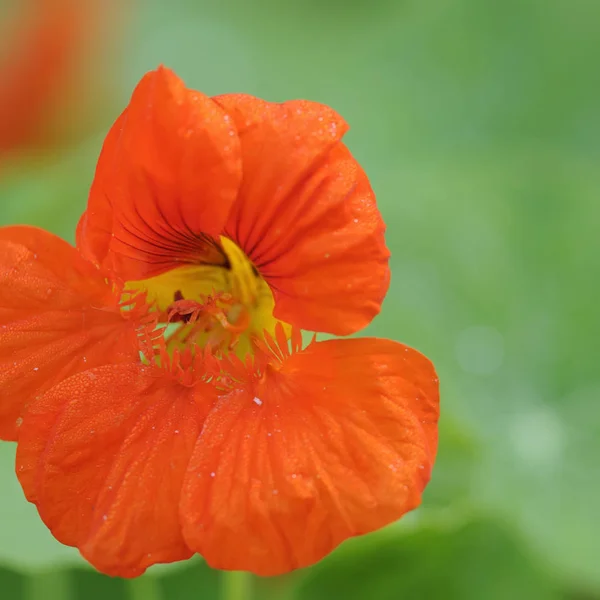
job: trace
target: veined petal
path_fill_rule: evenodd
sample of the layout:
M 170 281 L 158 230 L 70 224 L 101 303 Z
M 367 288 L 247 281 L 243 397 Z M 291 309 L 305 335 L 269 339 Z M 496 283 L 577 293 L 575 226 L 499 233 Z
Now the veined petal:
M 87 258 L 111 269 L 124 280 L 145 279 L 186 263 L 201 264 L 225 264 L 225 258 L 212 237 L 220 234 L 237 193 L 241 178 L 241 162 L 238 136 L 232 120 L 219 105 L 202 93 L 187 89 L 182 81 L 170 70 L 161 67 L 144 76 L 136 88 L 128 106 L 112 127 L 105 141 L 99 160 L 86 211 L 78 227 L 77 244 Z
M 429 479 L 436 452 L 439 405 L 438 382 L 433 366 L 423 355 L 394 341 L 375 339 L 320 341 L 284 359 L 279 369 L 267 367 L 263 378 L 222 398 L 207 419 L 195 449 L 184 484 L 181 507 L 184 536 L 190 548 L 201 553 L 211 566 L 224 569 L 247 570 L 266 577 L 315 563 L 349 537 L 373 531 L 397 519 L 419 504 L 421 493 Z
M 112 576 L 133 577 L 141 574 L 149 565 L 186 559 L 193 554 L 182 538 L 178 509 L 182 481 L 205 416 L 215 401 L 214 387 L 199 382 L 195 387 L 185 387 L 152 368 L 133 363 L 100 367 L 78 374 L 58 384 L 32 405 L 24 419 L 17 452 L 17 473 L 27 496 L 35 502 L 43 520 L 60 542 L 79 548 L 85 558 L 99 570 Z
M 61 239 L 45 231 L 31 227 L 6 227 L 0 229 L 0 439 L 15 440 L 18 435 L 18 424 L 28 404 L 57 382 L 73 374 L 100 364 L 135 360 L 139 355 L 135 320 L 124 318 L 118 306 L 118 300 L 102 274 L 92 265 L 81 258 L 77 250 Z
M 243 182 L 227 223 L 226 234 L 240 245 L 272 288 L 275 300 L 275 317 L 305 329 L 347 335 L 366 326 L 378 312 L 389 284 L 388 252 L 384 239 L 385 228 L 366 174 L 340 140 L 349 127 L 335 111 L 323 105 L 306 101 L 292 101 L 281 104 L 269 103 L 247 95 L 225 95 L 214 98 L 231 116 L 236 124 L 241 142 L 243 166 Z

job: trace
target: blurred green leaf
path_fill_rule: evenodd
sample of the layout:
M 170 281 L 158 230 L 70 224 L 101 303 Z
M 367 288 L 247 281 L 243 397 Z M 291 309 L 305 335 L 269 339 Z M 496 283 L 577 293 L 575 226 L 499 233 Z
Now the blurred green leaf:
M 2 589 L 2 597 L 12 600 L 24 600 L 24 593 L 25 587 L 24 578 L 15 572 L 4 567 L 0 567 L 0 589 Z
M 208 567 L 203 561 L 196 559 L 191 559 L 182 570 L 168 572 L 161 575 L 158 580 L 158 585 L 163 597 L 169 600 L 186 600 L 192 596 L 209 599 L 216 599 L 219 597 L 221 573 Z
M 131 596 L 130 592 L 128 588 L 129 582 L 125 580 L 107 577 L 96 572 L 89 568 L 78 568 L 64 571 L 71 578 L 71 598 L 66 598 L 63 600 L 76 600 L 80 599 L 84 600 L 134 600 Z
M 449 600 L 503 600 L 510 598 L 517 600 L 551 600 L 560 597 L 556 588 L 545 576 L 543 570 L 523 551 L 520 543 L 502 526 L 492 521 L 482 520 L 469 523 L 456 530 L 449 531 L 428 529 L 388 539 L 366 552 L 357 551 L 350 556 L 342 551 L 326 560 L 307 575 L 296 595 L 297 600 L 316 600 L 338 598 L 349 600 L 383 600 L 441 598 Z

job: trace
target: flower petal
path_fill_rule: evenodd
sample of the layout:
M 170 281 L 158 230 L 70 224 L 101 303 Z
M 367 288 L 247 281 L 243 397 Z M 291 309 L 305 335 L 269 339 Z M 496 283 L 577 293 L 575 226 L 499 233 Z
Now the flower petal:
M 144 76 L 136 88 L 128 106 L 112 127 L 105 141 L 99 160 L 86 211 L 78 228 L 77 244 L 87 258 L 114 270 L 123 280 L 138 280 L 159 274 L 183 263 L 204 264 L 225 264 L 225 259 L 216 242 L 209 237 L 218 235 L 224 225 L 241 180 L 241 164 L 239 142 L 234 125 L 227 114 L 212 100 L 199 92 L 187 89 L 182 81 L 170 70 L 162 67 Z
M 97 269 L 82 259 L 75 248 L 51 233 L 31 227 L 7 227 L 0 230 L 0 439 L 16 440 L 18 433 L 18 422 L 27 404 L 57 382 L 77 372 L 108 362 L 114 363 L 134 360 L 139 353 L 135 322 L 122 316 L 111 288 Z
M 326 106 L 306 101 L 293 101 L 280 104 L 269 103 L 247 95 L 227 95 L 214 98 L 235 119 L 242 146 L 243 182 L 226 226 L 226 234 L 240 245 L 273 289 L 276 317 L 305 329 L 344 335 L 365 327 L 378 312 L 389 284 L 388 252 L 384 239 L 385 228 L 366 175 L 341 141 L 348 126 L 336 112 Z
M 222 399 L 207 419 L 195 449 L 184 484 L 181 507 L 184 536 L 190 548 L 202 554 L 211 566 L 224 569 L 247 570 L 266 577 L 315 563 L 348 537 L 370 532 L 393 521 L 419 504 L 421 493 L 429 479 L 437 447 L 437 423 L 439 408 L 438 381 L 431 363 L 419 353 L 394 341 L 373 339 L 320 341 L 284 360 L 280 370 L 267 368 L 264 382 L 234 391 Z
M 214 400 L 214 387 L 203 384 L 186 388 L 150 367 L 132 364 L 101 367 L 78 374 L 57 385 L 32 405 L 24 419 L 17 454 L 17 473 L 28 498 L 34 500 L 42 518 L 59 541 L 79 548 L 84 556 L 99 570 L 112 576 L 133 577 L 139 575 L 151 564 L 187 559 L 192 554 L 182 538 L 178 509 L 182 480 L 205 416 Z

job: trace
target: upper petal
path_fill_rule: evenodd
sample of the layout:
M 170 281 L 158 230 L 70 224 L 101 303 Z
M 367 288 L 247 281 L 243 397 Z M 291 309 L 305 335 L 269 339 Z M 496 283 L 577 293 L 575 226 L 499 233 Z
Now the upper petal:
M 124 280 L 145 279 L 186 262 L 220 264 L 224 261 L 223 256 L 209 236 L 217 236 L 223 227 L 241 181 L 241 164 L 239 144 L 234 124 L 220 106 L 202 93 L 187 89 L 182 81 L 170 70 L 162 67 L 144 76 L 136 88 L 128 106 L 109 131 L 100 156 L 86 211 L 78 227 L 77 244 L 87 258 L 112 269 Z
M 388 252 L 384 239 L 385 228 L 367 176 L 340 140 L 349 127 L 335 111 L 323 105 L 306 101 L 292 101 L 281 104 L 269 103 L 247 95 L 225 95 L 214 98 L 235 120 L 242 145 L 243 179 L 238 197 L 227 222 L 226 233 L 241 246 L 270 285 L 275 296 L 275 317 L 305 329 L 340 334 L 352 333 L 366 326 L 379 311 L 389 284 Z
M 0 438 L 14 440 L 18 434 L 18 421 L 29 402 L 60 380 L 80 371 L 102 364 L 134 360 L 138 355 L 136 322 L 124 318 L 118 307 L 118 301 L 104 277 L 95 267 L 81 258 L 75 248 L 51 233 L 31 227 L 5 227 L 0 230 Z
M 190 548 L 201 553 L 212 567 L 249 571 L 262 575 L 273 575 L 315 563 L 349 537 L 374 530 L 393 521 L 418 505 L 422 491 L 429 479 L 437 448 L 437 423 L 439 408 L 438 381 L 432 365 L 426 358 L 410 348 L 386 339 L 331 340 L 314 344 L 285 360 L 279 371 L 267 368 L 265 382 L 234 391 L 222 399 L 207 419 L 195 449 L 184 484 L 181 508 L 184 536 Z
M 97 368 L 74 376 L 52 388 L 31 407 L 24 419 L 17 452 L 17 473 L 28 498 L 35 502 L 43 520 L 60 542 L 79 548 L 84 556 L 99 570 L 112 576 L 133 577 L 139 575 L 151 564 L 187 559 L 192 554 L 182 538 L 178 509 L 183 477 L 206 414 L 214 401 L 214 389 L 204 384 L 186 388 L 151 368 L 132 363 Z

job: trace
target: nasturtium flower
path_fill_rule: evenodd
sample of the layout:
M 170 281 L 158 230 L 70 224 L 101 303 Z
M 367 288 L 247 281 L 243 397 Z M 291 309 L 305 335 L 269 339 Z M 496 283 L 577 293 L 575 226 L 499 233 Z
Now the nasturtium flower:
M 0 52 L 0 157 L 4 158 L 7 153 L 32 148 L 39 149 L 65 140 L 83 126 L 88 115 L 89 94 L 83 92 L 82 87 L 86 77 L 82 57 L 89 63 L 98 49 L 105 50 L 105 44 L 100 44 L 102 28 L 110 21 L 112 33 L 117 28 L 114 17 L 109 19 L 110 11 L 114 9 L 113 0 L 20 0 L 12 3 L 15 9 L 3 6 L 0 33 L 2 40 Z M 85 88 L 97 87 L 96 78 L 90 77 Z M 120 18 L 126 1 L 119 2 L 118 13 Z M 69 113 L 68 122 L 60 116 Z
M 189 89 L 171 71 L 161 68 L 146 75 L 106 137 L 74 247 L 46 232 L 25 226 L 0 229 L 0 436 L 18 442 L 16 471 L 25 493 L 59 542 L 76 547 L 100 572 L 133 578 L 155 563 L 178 561 L 199 552 L 212 567 L 274 575 L 315 563 L 347 538 L 376 530 L 416 507 L 431 474 L 437 446 L 438 381 L 431 361 L 413 349 L 392 340 L 369 338 L 303 342 L 302 330 L 343 335 L 361 330 L 379 311 L 390 280 L 384 226 L 367 177 L 341 140 L 348 126 L 332 108 L 304 100 L 274 104 L 246 95 L 207 96 Z
M 72 75 L 77 49 L 83 45 L 83 28 L 86 12 L 81 7 L 81 3 L 74 0 L 29 0 L 24 2 L 8 31 L 7 52 L 0 59 L 0 156 L 4 153 L 38 141 L 43 134 L 49 115 L 49 108 L 55 104 Z

